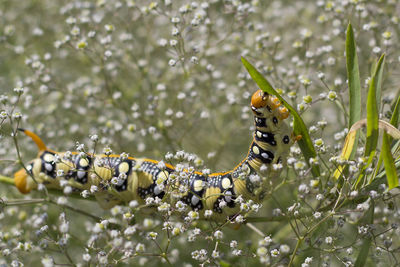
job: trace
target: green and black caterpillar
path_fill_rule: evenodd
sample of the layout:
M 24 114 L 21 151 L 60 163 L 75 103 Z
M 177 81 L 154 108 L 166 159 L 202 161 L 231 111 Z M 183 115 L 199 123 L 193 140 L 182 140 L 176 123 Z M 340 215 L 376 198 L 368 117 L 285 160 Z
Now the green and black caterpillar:
M 147 197 L 158 198 L 172 205 L 180 201 L 196 211 L 212 210 L 215 215 L 222 217 L 232 216 L 238 213 L 240 209 L 235 201 L 240 195 L 245 201 L 252 200 L 257 203 L 261 202 L 272 179 L 276 178 L 285 164 L 290 147 L 297 139 L 284 120 L 289 116 L 289 112 L 279 101 L 276 97 L 258 90 L 251 98 L 251 108 L 254 114 L 255 130 L 252 141 L 246 157 L 235 167 L 231 171 L 220 173 L 205 174 L 200 172 L 178 169 L 169 164 L 145 158 L 137 158 L 120 155 L 89 154 L 80 152 L 58 152 L 48 149 L 40 138 L 35 134 L 27 130 L 19 129 L 32 138 L 39 148 L 38 156 L 27 164 L 24 168 L 15 173 L 14 178 L 16 187 L 23 193 L 28 193 L 42 184 L 48 188 L 64 190 L 67 185 L 72 191 L 81 192 L 88 190 L 93 193 L 101 206 L 106 209 L 135 200 L 145 204 Z

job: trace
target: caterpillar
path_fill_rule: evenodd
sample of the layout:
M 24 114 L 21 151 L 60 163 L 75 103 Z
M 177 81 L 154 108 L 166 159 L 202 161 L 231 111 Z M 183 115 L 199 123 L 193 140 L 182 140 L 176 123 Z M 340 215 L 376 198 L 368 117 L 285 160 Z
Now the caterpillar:
M 35 142 L 39 150 L 37 157 L 29 162 L 26 167 L 21 169 L 14 174 L 15 185 L 21 193 L 28 193 L 42 184 L 48 188 L 62 190 L 67 186 L 74 191 L 81 192 L 88 190 L 94 191 L 94 196 L 102 208 L 108 209 L 114 206 L 136 200 L 140 203 L 145 203 L 148 197 L 158 198 L 171 204 L 175 204 L 180 201 L 195 211 L 212 210 L 215 215 L 220 217 L 233 216 L 239 212 L 239 208 L 235 200 L 240 196 L 246 201 L 251 200 L 257 203 L 261 202 L 270 183 L 273 179 L 279 176 L 283 165 L 285 165 L 290 146 L 298 139 L 284 121 L 289 116 L 289 112 L 276 97 L 259 90 L 251 96 L 251 109 L 254 115 L 255 131 L 246 157 L 235 167 L 230 171 L 219 173 L 205 174 L 196 171 L 178 170 L 172 165 L 150 159 L 142 158 L 128 157 L 121 155 L 87 154 L 79 152 L 57 152 L 47 148 L 41 139 L 31 131 L 20 129 Z

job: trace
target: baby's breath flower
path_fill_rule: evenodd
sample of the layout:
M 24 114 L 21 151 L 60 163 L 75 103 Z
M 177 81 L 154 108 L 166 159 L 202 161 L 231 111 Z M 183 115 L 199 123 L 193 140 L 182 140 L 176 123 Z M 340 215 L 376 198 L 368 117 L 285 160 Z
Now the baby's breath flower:
M 44 267 L 51 267 L 55 266 L 53 258 L 49 257 L 50 256 L 45 256 L 45 257 L 41 259 L 41 262 Z
M 157 232 L 150 232 L 147 234 L 147 238 L 153 240 L 155 240 L 157 238 L 158 234 Z
M 297 105 L 297 109 L 300 111 L 304 111 L 306 109 L 306 105 L 303 103 L 301 103 Z
M 214 232 L 214 236 L 217 240 L 221 240 L 223 237 L 223 235 L 222 231 L 218 230 Z
M 334 239 L 330 236 L 329 236 L 325 238 L 325 243 L 330 245 L 331 243 L 332 245 L 333 240 Z
M 103 149 L 103 153 L 108 156 L 112 154 L 113 151 L 110 149 L 112 148 L 106 147 Z
M 301 75 L 298 77 L 300 82 L 305 86 L 307 86 L 311 85 L 312 81 L 307 77 L 303 75 Z
M 219 251 L 215 250 L 214 249 L 211 255 L 214 259 L 216 259 L 220 257 L 220 255 Z
M 168 203 L 164 203 L 166 202 L 163 203 L 159 206 L 157 207 L 158 211 L 164 212 L 169 211 L 170 207 L 170 204 Z
M 278 257 L 280 253 L 278 249 L 273 249 L 270 253 L 272 257 Z
M 141 243 L 138 243 L 135 248 L 136 251 L 140 253 L 145 251 L 145 245 Z
M 307 96 L 303 96 L 303 100 L 306 104 L 310 104 L 312 101 L 312 97 L 309 95 L 305 95 Z
M 106 24 L 104 27 L 107 32 L 113 32 L 115 29 L 114 25 L 110 24 Z
M 57 177 L 63 177 L 64 175 L 64 170 L 60 169 L 56 171 L 58 172 L 56 173 Z
M 171 67 L 174 67 L 176 64 L 176 60 L 172 59 L 170 59 L 168 63 Z
M 14 112 L 13 114 L 13 118 L 17 119 L 21 119 L 22 118 L 22 114 L 19 112 Z
M 272 238 L 270 236 L 266 236 L 266 237 L 258 242 L 258 245 L 261 246 L 269 246 L 272 242 Z
M 258 251 L 256 252 L 258 256 L 261 256 L 259 257 L 267 255 L 268 251 L 268 249 L 264 247 L 260 247 L 256 250 Z
M 392 32 L 388 31 L 384 31 L 386 32 L 382 33 L 382 37 L 387 40 L 391 39 L 392 35 Z
M 86 48 L 88 44 L 87 43 L 85 40 L 83 40 L 79 41 L 76 45 L 77 50 L 78 49 L 82 49 Z
M 305 168 L 306 166 L 306 164 L 302 161 L 296 161 L 294 165 L 294 167 L 296 170 L 300 170 Z
M 24 92 L 24 88 L 19 86 L 14 88 L 14 92 L 16 92 L 18 94 L 22 94 Z
M 282 169 L 283 167 L 284 166 L 280 163 L 276 163 L 278 164 L 274 164 L 273 163 L 272 168 L 274 171 L 278 171 Z
M 88 190 L 84 190 L 79 194 L 84 198 L 88 198 L 90 196 L 90 192 Z
M 91 255 L 87 253 L 83 254 L 82 257 L 83 261 L 88 262 L 91 260 Z
M 188 216 L 190 220 L 190 221 L 199 219 L 199 213 L 196 211 L 190 211 L 188 214 Z
M 314 144 L 318 147 L 320 147 L 324 145 L 324 141 L 321 139 L 316 139 L 314 142 Z
M 80 28 L 78 26 L 74 26 L 71 30 L 70 33 L 72 36 L 76 36 L 80 34 Z
M 171 32 L 172 36 L 178 36 L 180 33 L 178 28 L 173 28 Z
M 213 215 L 213 211 L 211 210 L 205 210 L 204 212 L 204 216 L 207 218 L 211 217 Z

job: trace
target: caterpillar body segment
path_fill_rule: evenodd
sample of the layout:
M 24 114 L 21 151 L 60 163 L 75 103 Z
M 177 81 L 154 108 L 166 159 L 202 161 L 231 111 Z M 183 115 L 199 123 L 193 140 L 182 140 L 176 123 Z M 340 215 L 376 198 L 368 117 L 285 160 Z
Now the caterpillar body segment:
M 283 120 L 287 118 L 289 114 L 288 110 L 281 106 L 277 98 L 258 90 L 251 98 L 251 107 L 254 114 L 255 128 L 253 139 L 247 154 L 243 161 L 230 171 L 221 173 L 214 173 L 207 175 L 200 172 L 184 170 L 178 170 L 170 164 L 161 164 L 157 161 L 145 158 L 123 157 L 119 155 L 96 155 L 79 152 L 58 152 L 48 149 L 40 138 L 32 132 L 21 129 L 24 133 L 32 138 L 39 148 L 38 156 L 27 164 L 26 169 L 22 169 L 14 174 L 16 188 L 23 193 L 28 193 L 42 184 L 48 188 L 63 190 L 67 192 L 80 192 L 87 190 L 93 193 L 102 208 L 108 209 L 116 205 L 136 200 L 140 203 L 145 203 L 149 197 L 158 198 L 174 207 L 178 202 L 196 211 L 212 210 L 215 218 L 224 218 L 237 214 L 240 210 L 240 206 L 236 200 L 239 196 L 245 200 L 252 200 L 260 204 L 272 180 L 277 177 L 286 161 L 289 148 L 296 140 L 291 130 Z

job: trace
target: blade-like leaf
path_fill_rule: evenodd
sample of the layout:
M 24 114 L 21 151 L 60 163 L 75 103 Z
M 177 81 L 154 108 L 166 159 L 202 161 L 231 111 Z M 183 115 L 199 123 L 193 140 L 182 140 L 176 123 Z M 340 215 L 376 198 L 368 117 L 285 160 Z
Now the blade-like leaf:
M 390 146 L 389 137 L 386 133 L 383 133 L 382 149 L 381 154 L 383 159 L 389 190 L 390 190 L 398 186 L 399 185 L 398 178 L 396 171 L 396 169 L 393 158 L 391 152 Z
M 294 135 L 300 135 L 303 137 L 297 142 L 303 154 L 307 161 L 307 164 L 309 164 L 309 159 L 316 157 L 316 153 L 313 144 L 309 135 L 308 130 L 305 124 L 300 116 L 294 108 L 289 104 L 275 91 L 271 85 L 254 66 L 242 57 L 242 62 L 245 67 L 252 78 L 260 88 L 263 91 L 269 94 L 274 95 L 277 97 L 290 112 L 294 119 L 293 125 Z M 317 177 L 320 175 L 319 167 L 315 165 L 311 169 L 314 176 Z
M 399 95 L 396 102 L 394 106 L 392 106 L 393 113 L 391 118 L 390 123 L 392 125 L 397 129 L 399 115 L 400 103 L 400 95 Z M 382 162 L 382 153 L 381 153 L 379 158 L 377 166 L 375 172 L 375 177 L 376 175 L 380 169 Z M 388 137 L 388 144 L 390 145 L 392 141 L 392 137 Z
M 400 95 L 398 98 L 395 106 L 393 112 L 390 122 L 390 124 L 397 128 L 399 116 L 400 106 Z
M 394 110 L 396 105 L 397 105 L 398 98 L 400 97 L 400 89 L 398 89 L 396 95 L 396 97 L 395 97 L 390 105 L 391 105 L 390 109 L 393 111 Z
M 354 140 L 356 137 L 356 131 L 363 127 L 367 126 L 367 119 L 363 119 L 353 124 L 346 137 L 345 141 L 340 158 L 342 160 L 348 160 L 349 158 L 355 142 Z M 378 128 L 383 130 L 389 135 L 393 138 L 398 139 L 400 139 L 400 130 L 399 130 L 387 122 L 383 121 L 384 120 L 379 120 L 378 123 Z M 337 179 L 339 178 L 343 170 L 343 166 L 339 166 L 336 170 L 333 176 Z
M 390 145 L 392 141 L 392 137 L 389 137 L 385 132 L 383 135 L 382 150 L 380 160 L 383 158 L 387 180 L 388 185 L 390 190 L 395 187 L 399 186 L 398 176 L 397 175 L 396 168 L 391 151 Z M 398 121 L 399 117 L 400 103 L 400 95 L 398 98 L 395 106 L 393 112 L 390 122 L 391 125 L 397 130 Z
M 365 149 L 364 156 L 369 157 L 373 155 L 376 149 L 379 134 L 378 129 L 378 123 L 379 119 L 376 98 L 376 93 L 380 88 L 379 76 L 384 65 L 384 61 L 385 55 L 382 55 L 378 62 L 377 66 L 376 66 L 374 74 L 371 78 L 370 83 L 367 100 L 367 137 Z
M 346 50 L 346 64 L 347 74 L 349 89 L 349 101 L 350 107 L 349 113 L 349 117 L 350 115 L 348 128 L 350 129 L 354 123 L 361 119 L 361 89 L 358 59 L 356 51 L 356 46 L 353 29 L 349 22 L 347 29 L 346 42 L 345 46 Z M 356 138 L 354 146 L 356 149 L 358 142 L 358 138 Z M 351 153 L 354 154 L 349 158 L 352 159 L 356 153 Z
M 340 158 L 340 159 L 344 160 L 348 160 L 349 159 L 351 155 L 356 141 L 357 131 L 355 130 L 351 131 L 350 130 L 346 137 Z M 340 177 L 344 169 L 344 166 L 340 165 L 335 171 L 334 173 L 334 177 L 337 179 Z
M 356 49 L 356 42 L 355 42 L 353 29 L 351 23 L 349 23 L 347 29 L 345 48 L 346 50 L 346 65 L 348 82 L 349 90 L 349 122 L 348 127 L 350 130 L 352 126 L 361 119 L 361 87 L 359 70 L 358 59 Z M 355 157 L 358 144 L 359 132 L 355 131 L 354 133 L 349 134 L 346 138 L 341 157 L 347 159 L 351 160 Z M 344 170 L 344 166 L 339 166 L 335 172 L 334 176 L 337 180 Z
M 364 267 L 368 258 L 369 251 L 372 240 L 372 237 L 368 236 L 369 237 L 364 237 L 363 243 L 362 244 L 361 249 L 357 257 L 356 261 L 354 265 L 356 267 Z M 371 224 L 373 223 L 374 211 L 374 202 L 372 201 L 369 209 L 361 220 L 362 221 L 361 223 L 367 224 Z
M 369 82 L 369 87 L 367 99 L 367 135 L 365 148 L 364 155 L 368 159 L 367 163 L 363 167 L 356 181 L 353 185 L 354 187 L 358 187 L 364 182 L 366 177 L 365 170 L 372 164 L 374 155 L 375 155 L 377 143 L 378 143 L 379 132 L 378 130 L 379 120 L 377 104 L 377 99 L 376 92 L 380 90 L 381 83 L 379 80 L 379 76 L 384 65 L 385 55 L 382 55 L 377 64 L 374 73 L 371 78 Z M 368 178 L 370 183 L 374 178 L 373 174 Z
M 223 267 L 229 267 L 233 266 L 229 263 L 225 261 L 221 260 L 222 261 L 219 261 L 220 266 Z

